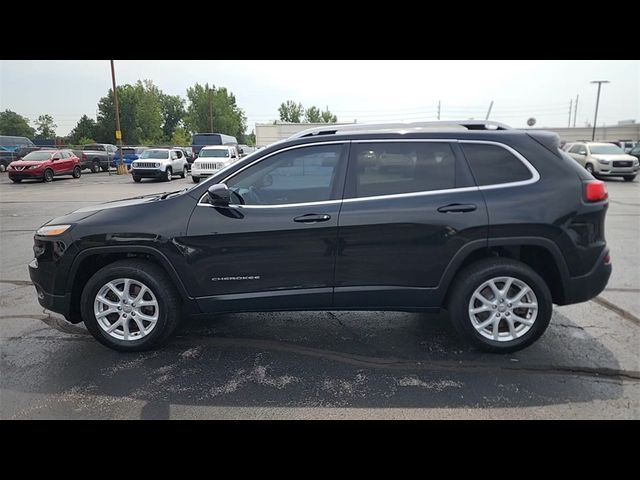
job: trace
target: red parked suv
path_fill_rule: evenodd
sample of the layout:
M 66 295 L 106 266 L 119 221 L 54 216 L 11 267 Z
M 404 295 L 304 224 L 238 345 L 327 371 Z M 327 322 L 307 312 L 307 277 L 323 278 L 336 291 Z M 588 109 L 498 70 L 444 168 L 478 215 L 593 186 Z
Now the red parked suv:
M 10 178 L 13 182 L 18 183 L 25 179 L 41 179 L 45 182 L 51 182 L 54 176 L 71 174 L 74 178 L 79 178 L 81 175 L 80 159 L 70 150 L 60 150 L 52 149 L 34 151 L 24 156 L 21 160 L 10 163 L 7 169 Z

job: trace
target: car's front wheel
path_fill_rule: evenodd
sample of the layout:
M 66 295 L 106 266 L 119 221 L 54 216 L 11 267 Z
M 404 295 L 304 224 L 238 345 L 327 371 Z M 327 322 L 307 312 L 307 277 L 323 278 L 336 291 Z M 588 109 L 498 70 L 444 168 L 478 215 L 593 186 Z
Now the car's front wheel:
M 81 311 L 84 322 L 90 333 L 101 343 L 110 348 L 121 351 L 142 351 L 156 348 L 166 341 L 178 325 L 180 318 L 180 299 L 172 283 L 162 268 L 151 262 L 143 260 L 121 260 L 106 266 L 93 275 L 86 284 L 81 297 Z
M 546 283 L 535 271 L 522 262 L 503 258 L 493 258 L 478 261 L 467 267 L 457 275 L 448 298 L 448 308 L 453 325 L 464 338 L 478 349 L 498 353 L 509 353 L 525 348 L 537 340 L 545 331 L 550 321 L 552 312 L 552 296 Z
M 193 183 L 199 183 L 200 179 L 200 177 L 196 177 L 192 176 L 192 179 Z
M 186 165 L 184 168 L 183 166 L 182 174 L 181 172 L 180 176 L 182 179 L 186 178 L 188 171 L 188 169 Z
M 141 177 L 135 176 L 131 177 L 133 178 L 134 182 L 139 183 L 141 182 Z
M 168 182 L 172 180 L 172 169 L 169 167 L 167 167 L 163 180 Z

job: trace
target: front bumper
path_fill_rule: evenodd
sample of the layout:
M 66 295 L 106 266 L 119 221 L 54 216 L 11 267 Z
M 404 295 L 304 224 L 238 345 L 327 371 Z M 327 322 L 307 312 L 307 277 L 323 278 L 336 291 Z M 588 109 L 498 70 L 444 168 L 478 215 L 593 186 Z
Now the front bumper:
M 615 167 L 611 165 L 605 165 L 599 164 L 597 175 L 608 176 L 614 176 L 635 175 L 639 172 L 640 166 L 636 165 L 631 167 Z
M 207 177 L 217 174 L 221 169 L 217 170 L 196 170 L 192 168 L 191 173 L 192 177 L 197 177 L 195 178 L 204 177 L 202 178 Z
M 43 174 L 43 170 L 26 170 L 20 171 L 12 170 L 8 170 L 8 174 L 10 179 L 38 179 L 42 178 Z
M 132 167 L 130 171 L 132 175 L 142 178 L 162 178 L 166 175 L 165 171 L 158 169 L 144 169 Z
M 583 276 L 569 278 L 565 285 L 564 300 L 560 305 L 579 303 L 587 301 L 597 296 L 603 291 L 607 284 L 612 272 L 612 268 L 609 249 L 605 248 L 592 270 Z
M 46 291 L 43 285 L 43 275 L 38 266 L 38 262 L 34 259 L 28 266 L 30 278 L 36 290 L 38 301 L 42 307 L 62 315 L 68 319 L 69 317 L 69 313 L 70 301 L 69 294 L 61 295 L 56 295 Z

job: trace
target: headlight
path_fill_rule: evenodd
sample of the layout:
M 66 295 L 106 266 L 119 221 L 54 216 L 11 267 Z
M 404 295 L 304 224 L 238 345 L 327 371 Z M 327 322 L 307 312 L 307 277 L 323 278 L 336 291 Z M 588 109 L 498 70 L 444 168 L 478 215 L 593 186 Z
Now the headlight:
M 40 167 L 40 165 L 32 165 L 34 166 L 29 166 L 28 169 L 36 169 Z
M 598 158 L 598 162 L 601 164 L 606 165 L 610 163 L 610 161 L 609 160 L 599 159 Z
M 36 231 L 36 235 L 45 236 L 56 236 L 61 234 L 67 231 L 72 225 L 48 225 L 40 228 Z
M 154 166 L 157 168 L 161 167 L 160 166 L 160 163 L 156 162 L 155 164 L 154 162 Z

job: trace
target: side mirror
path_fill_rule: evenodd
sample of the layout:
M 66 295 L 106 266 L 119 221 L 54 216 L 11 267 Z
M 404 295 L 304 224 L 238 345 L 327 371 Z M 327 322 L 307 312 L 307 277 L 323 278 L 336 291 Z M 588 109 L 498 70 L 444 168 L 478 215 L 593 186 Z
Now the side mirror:
M 217 206 L 228 206 L 230 202 L 231 198 L 230 193 L 226 185 L 221 183 L 222 184 L 215 184 L 209 187 L 207 191 L 210 200 L 212 205 Z

